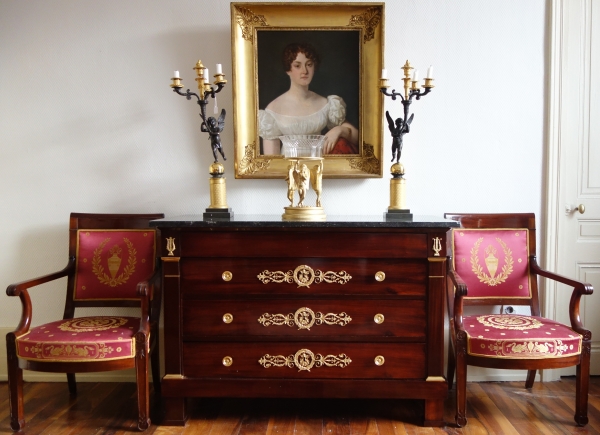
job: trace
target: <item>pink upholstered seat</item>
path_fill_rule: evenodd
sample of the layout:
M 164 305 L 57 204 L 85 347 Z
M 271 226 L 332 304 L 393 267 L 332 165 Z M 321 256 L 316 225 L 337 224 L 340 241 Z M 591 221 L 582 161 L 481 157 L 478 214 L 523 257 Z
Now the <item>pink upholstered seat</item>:
M 591 334 L 580 322 L 579 303 L 581 296 L 593 293 L 591 285 L 570 279 L 541 269 L 536 262 L 535 216 L 531 213 L 514 214 L 446 214 L 446 217 L 459 221 L 461 228 L 451 230 L 447 250 L 451 258 L 447 291 L 450 326 L 450 339 L 447 377 L 451 386 L 456 369 L 456 422 L 458 426 L 466 425 L 466 382 L 468 365 L 492 368 L 528 370 L 526 387 L 531 389 L 537 370 L 577 366 L 577 389 L 574 419 L 579 426 L 588 423 L 587 411 L 591 338 Z M 566 325 L 543 317 L 540 312 L 537 288 L 538 275 L 573 287 L 569 312 L 570 324 Z M 526 306 L 515 313 L 509 314 L 499 312 L 498 307 Z M 486 307 L 480 314 L 464 315 L 464 308 L 467 304 L 472 311 L 479 307 Z
M 70 362 L 80 361 L 109 360 L 132 358 L 135 354 L 135 333 L 139 330 L 140 318 L 104 316 L 102 317 L 83 317 L 67 320 L 62 320 L 49 323 L 33 328 L 27 334 L 20 336 L 17 340 L 17 354 L 20 358 L 36 360 Z
M 463 323 L 467 336 L 467 352 L 471 355 L 493 358 L 554 358 L 581 354 L 582 336 L 563 324 L 541 317 L 510 314 L 498 315 L 464 316 Z

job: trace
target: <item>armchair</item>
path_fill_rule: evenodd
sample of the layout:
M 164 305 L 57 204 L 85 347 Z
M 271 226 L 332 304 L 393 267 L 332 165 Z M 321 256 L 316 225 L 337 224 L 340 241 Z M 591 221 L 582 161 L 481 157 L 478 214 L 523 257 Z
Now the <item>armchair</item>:
M 447 251 L 451 257 L 447 285 L 447 300 L 450 325 L 447 376 L 450 388 L 456 371 L 456 422 L 458 426 L 466 426 L 466 382 L 468 365 L 492 368 L 528 370 L 525 388 L 532 388 L 537 370 L 576 366 L 576 389 L 575 422 L 580 426 L 587 424 L 591 339 L 591 332 L 584 327 L 580 319 L 579 304 L 582 296 L 592 294 L 593 289 L 590 284 L 577 281 L 541 269 L 536 260 L 536 236 L 535 217 L 534 213 L 514 214 L 464 214 L 446 213 L 445 217 L 460 222 L 461 227 L 451 230 Z M 541 316 L 538 295 L 538 275 L 574 287 L 569 308 L 570 325 L 565 325 Z M 518 305 L 530 307 L 531 315 L 515 314 L 465 314 L 464 306 Z
M 67 265 L 63 270 L 8 286 L 7 296 L 19 296 L 22 306 L 21 318 L 16 330 L 7 334 L 8 377 L 11 426 L 14 431 L 24 428 L 25 422 L 23 408 L 23 369 L 36 371 L 66 373 L 70 395 L 76 395 L 75 373 L 120 370 L 135 367 L 138 399 L 138 429 L 143 430 L 150 426 L 148 365 L 150 356 L 155 391 L 160 392 L 160 377 L 158 327 L 161 299 L 161 284 L 160 263 L 156 257 L 156 230 L 149 228 L 149 220 L 163 218 L 164 214 L 93 214 L 71 213 L 69 229 L 69 256 Z M 64 319 L 32 327 L 33 308 L 28 289 L 63 277 L 68 278 Z M 75 309 L 81 307 L 140 307 L 141 314 L 135 317 L 112 315 L 75 317 Z

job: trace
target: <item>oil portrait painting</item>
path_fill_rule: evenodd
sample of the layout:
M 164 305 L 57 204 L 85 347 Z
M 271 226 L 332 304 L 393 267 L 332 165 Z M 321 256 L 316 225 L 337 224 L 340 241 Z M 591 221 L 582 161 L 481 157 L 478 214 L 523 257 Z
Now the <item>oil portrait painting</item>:
M 383 24 L 383 4 L 295 3 L 231 3 L 234 97 L 234 129 L 236 178 L 285 178 L 287 166 L 282 151 L 281 135 L 323 135 L 324 178 L 370 178 L 382 176 L 383 100 L 378 88 L 378 76 L 383 64 L 382 30 Z

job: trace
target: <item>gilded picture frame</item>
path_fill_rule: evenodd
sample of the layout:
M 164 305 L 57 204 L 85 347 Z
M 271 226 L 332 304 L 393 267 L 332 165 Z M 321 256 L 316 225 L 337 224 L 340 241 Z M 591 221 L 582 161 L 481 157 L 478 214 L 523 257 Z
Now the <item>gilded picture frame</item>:
M 346 122 L 356 127 L 358 140 L 354 148 L 344 148 L 343 154 L 325 154 L 323 177 L 328 178 L 382 178 L 383 124 L 383 99 L 378 86 L 383 63 L 384 19 L 384 3 L 262 3 L 231 3 L 231 17 L 233 72 L 235 178 L 286 178 L 288 163 L 281 154 L 263 154 L 263 139 L 259 133 L 264 131 L 259 124 L 259 114 L 273 98 L 290 88 L 290 80 L 281 61 L 283 49 L 289 43 L 307 43 L 318 51 L 319 63 L 310 86 L 310 90 L 329 99 L 337 97 L 345 108 Z

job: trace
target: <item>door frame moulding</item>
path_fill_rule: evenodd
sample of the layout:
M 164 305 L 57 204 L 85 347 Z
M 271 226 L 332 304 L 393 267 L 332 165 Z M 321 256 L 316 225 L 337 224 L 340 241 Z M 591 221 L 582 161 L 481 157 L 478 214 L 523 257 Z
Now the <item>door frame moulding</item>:
M 545 201 L 544 208 L 545 213 L 544 268 L 560 273 L 558 266 L 560 248 L 559 243 L 562 229 L 560 224 L 561 213 L 565 213 L 565 199 L 561 190 L 562 177 L 567 176 L 561 155 L 581 149 L 581 142 L 584 138 L 584 124 L 590 120 L 582 116 L 577 123 L 573 123 L 566 97 L 575 80 L 579 80 L 576 86 L 585 88 L 585 81 L 590 79 L 585 69 L 589 66 L 591 27 L 592 14 L 591 9 L 591 0 L 550 0 L 548 4 L 549 9 L 548 40 L 548 77 L 546 90 L 547 100 L 546 145 Z M 542 282 L 542 308 L 546 317 L 553 319 L 557 317 L 558 286 L 556 282 Z M 542 374 L 542 381 L 551 381 L 560 379 L 560 370 L 545 370 Z M 571 56 L 576 53 L 582 61 L 579 65 L 569 65 L 566 60 L 568 51 Z M 582 98 L 581 105 L 590 99 Z M 578 74 L 573 74 L 574 69 Z M 582 113 L 586 113 L 582 107 Z

